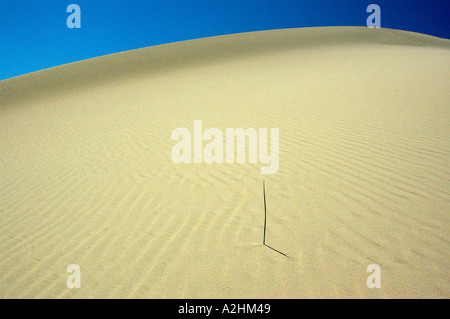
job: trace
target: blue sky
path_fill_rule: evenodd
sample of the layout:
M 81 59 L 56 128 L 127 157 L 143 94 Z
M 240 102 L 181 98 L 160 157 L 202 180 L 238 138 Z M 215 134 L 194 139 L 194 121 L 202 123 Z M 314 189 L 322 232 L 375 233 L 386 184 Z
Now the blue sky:
M 109 0 L 0 0 L 0 80 L 54 66 L 112 53 L 160 44 L 217 35 L 253 31 L 286 28 L 324 26 L 365 26 L 368 15 L 365 10 L 370 3 L 381 5 L 381 27 L 392 28 L 419 32 L 450 39 L 450 0 L 444 0 L 300 0 Z M 69 29 L 66 24 L 66 20 L 69 15 L 66 11 L 67 6 L 73 3 L 81 6 L 81 29 Z

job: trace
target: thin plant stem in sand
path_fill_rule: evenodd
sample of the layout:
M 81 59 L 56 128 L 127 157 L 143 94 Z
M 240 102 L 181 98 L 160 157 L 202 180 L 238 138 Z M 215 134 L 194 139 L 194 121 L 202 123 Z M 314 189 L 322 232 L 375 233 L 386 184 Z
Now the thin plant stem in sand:
M 284 256 L 288 258 L 291 258 L 286 254 L 284 254 L 284 253 L 273 248 L 266 244 L 266 235 L 267 217 L 266 201 L 265 190 L 265 182 L 263 179 L 263 189 L 264 207 L 264 230 L 263 241 L 263 245 Z

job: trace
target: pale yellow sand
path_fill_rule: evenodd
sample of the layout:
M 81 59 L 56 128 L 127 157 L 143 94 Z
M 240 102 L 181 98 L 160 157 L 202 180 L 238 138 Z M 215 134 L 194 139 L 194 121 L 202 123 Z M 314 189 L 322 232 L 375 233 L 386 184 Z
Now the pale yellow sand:
M 280 30 L 216 37 L 136 50 L 57 67 L 0 82 L 0 297 L 92 298 L 97 297 L 275 298 L 324 297 L 450 297 L 449 181 L 450 177 L 450 41 L 397 30 L 346 27 Z M 194 120 L 202 120 L 204 128 L 273 127 L 280 128 L 280 168 L 275 175 L 260 175 L 260 164 L 173 164 L 171 131 L 184 126 L 192 132 Z M 264 213 L 262 187 L 263 178 L 266 184 L 268 222 L 266 243 L 292 257 L 288 259 L 262 245 Z M 66 266 L 77 263 L 81 268 L 81 289 L 66 288 Z M 377 263 L 381 268 L 381 289 L 368 289 L 366 266 Z

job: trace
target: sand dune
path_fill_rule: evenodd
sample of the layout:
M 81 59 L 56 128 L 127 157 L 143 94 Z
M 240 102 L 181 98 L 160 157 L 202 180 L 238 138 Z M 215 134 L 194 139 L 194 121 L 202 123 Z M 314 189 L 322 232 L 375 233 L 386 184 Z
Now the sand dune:
M 450 40 L 396 30 L 350 27 L 266 31 L 208 38 L 130 51 L 51 68 L 0 82 L 0 298 L 102 298 L 117 297 L 158 298 L 280 298 L 341 297 L 345 298 L 428 297 L 448 298 L 450 294 L 450 183 L 449 93 L 450 89 Z M 175 164 L 171 158 L 171 132 L 177 127 L 193 128 L 194 120 L 202 120 L 204 128 L 280 128 L 279 171 L 274 175 L 260 175 L 260 164 Z M 81 268 L 81 289 L 68 289 L 66 266 L 77 263 Z M 368 289 L 366 267 L 377 263 L 381 269 L 381 289 Z M 264 215 L 262 181 L 266 183 L 267 215 L 267 244 L 291 256 L 287 258 L 262 245 Z

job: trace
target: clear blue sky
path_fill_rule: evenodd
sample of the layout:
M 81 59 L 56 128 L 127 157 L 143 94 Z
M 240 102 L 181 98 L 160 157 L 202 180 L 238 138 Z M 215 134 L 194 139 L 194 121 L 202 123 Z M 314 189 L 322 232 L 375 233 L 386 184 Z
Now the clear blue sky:
M 217 35 L 271 29 L 322 26 L 365 26 L 367 17 L 366 9 L 369 4 L 374 3 L 380 5 L 382 27 L 414 31 L 450 39 L 450 0 L 444 0 L 256 0 L 74 0 L 0 0 L 0 80 L 54 66 L 112 53 L 165 43 Z M 73 3 L 81 6 L 81 29 L 70 29 L 66 27 L 67 6 Z

